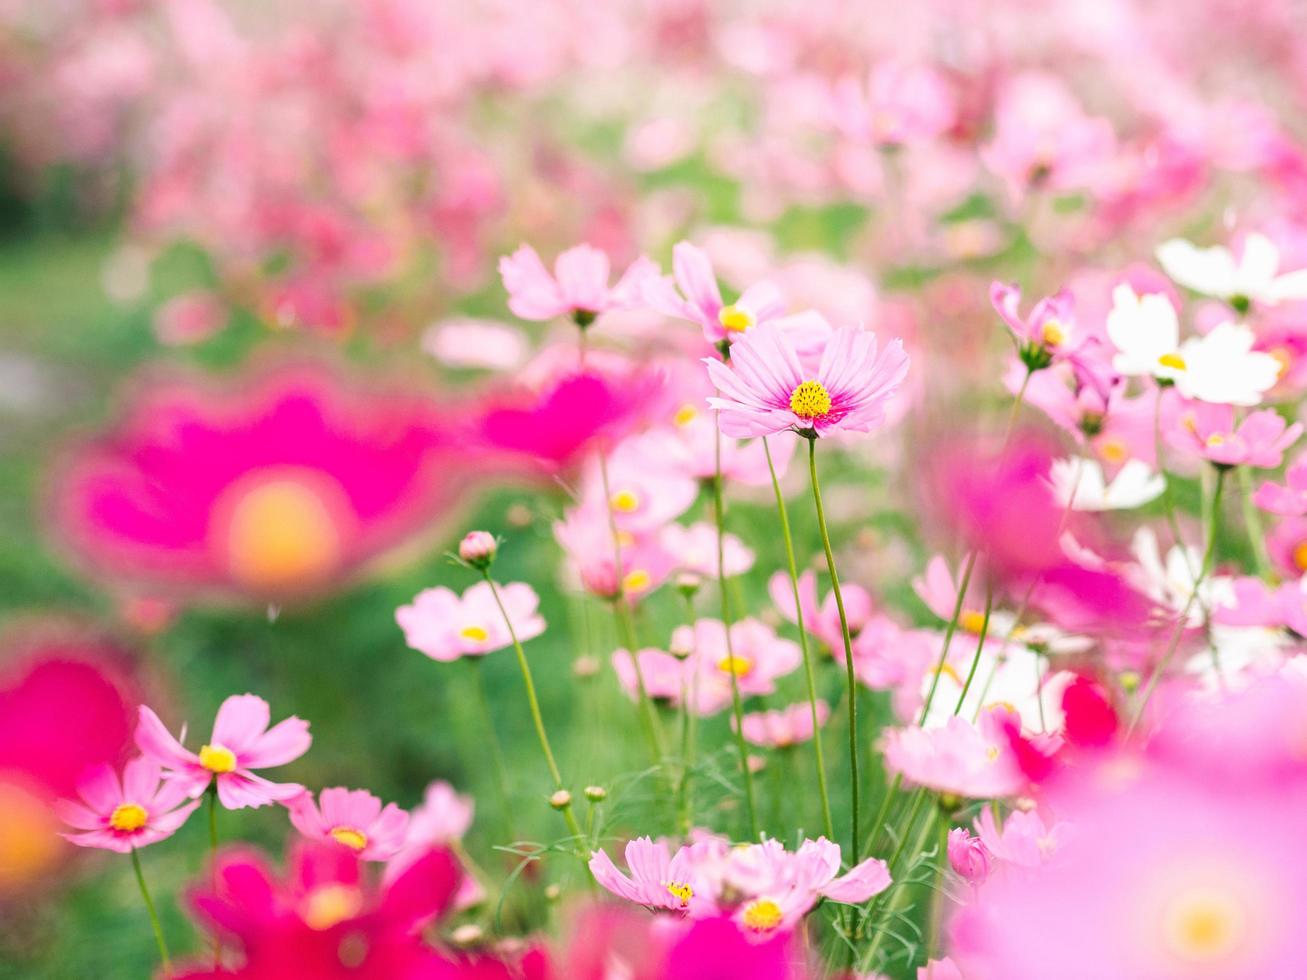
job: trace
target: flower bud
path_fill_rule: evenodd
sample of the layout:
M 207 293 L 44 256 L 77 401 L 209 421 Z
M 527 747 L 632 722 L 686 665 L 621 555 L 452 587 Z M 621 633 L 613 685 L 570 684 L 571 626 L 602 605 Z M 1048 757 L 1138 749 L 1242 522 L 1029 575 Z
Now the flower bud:
M 702 581 L 701 577 L 694 573 L 687 572 L 677 575 L 675 581 L 675 586 L 680 593 L 688 599 L 693 597 L 701 587 Z
M 591 655 L 583 655 L 577 657 L 573 662 L 572 670 L 574 675 L 579 678 L 588 678 L 596 676 L 599 672 L 601 668 L 601 663 L 599 659 Z
M 948 834 L 947 851 L 951 867 L 960 877 L 973 884 L 978 884 L 986 878 L 990 871 L 992 860 L 991 854 L 980 838 L 973 836 L 964 828 L 954 828 Z
M 552 883 L 544 888 L 544 896 L 547 901 L 554 902 L 560 898 L 561 894 L 561 889 L 558 884 Z
M 557 810 L 561 810 L 565 809 L 571 805 L 572 799 L 570 792 L 564 789 L 560 789 L 551 795 L 549 799 L 550 806 Z
M 481 570 L 488 568 L 493 561 L 497 552 L 497 539 L 487 531 L 472 531 L 467 534 L 459 544 L 458 553 L 460 559 L 474 568 Z
M 595 803 L 603 801 L 607 797 L 607 792 L 604 787 L 596 785 L 589 785 L 584 788 L 584 795 L 590 802 Z

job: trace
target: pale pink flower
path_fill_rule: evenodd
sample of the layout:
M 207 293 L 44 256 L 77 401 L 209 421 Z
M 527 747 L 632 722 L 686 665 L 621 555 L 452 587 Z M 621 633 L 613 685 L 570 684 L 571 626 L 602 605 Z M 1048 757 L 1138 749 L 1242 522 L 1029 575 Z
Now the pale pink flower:
M 610 260 L 604 252 L 587 244 L 578 245 L 561 253 L 556 259 L 553 274 L 548 271 L 533 247 L 523 244 L 514 254 L 500 258 L 499 270 L 509 297 L 508 304 L 513 313 L 523 319 L 543 321 L 564 315 L 570 316 L 582 327 L 588 326 L 601 314 L 610 310 L 631 308 L 639 301 L 643 281 L 657 274 L 657 267 L 645 257 L 639 257 L 613 286 L 609 286 Z
M 1297 578 L 1307 572 L 1307 518 L 1297 517 L 1290 517 L 1277 522 L 1266 537 L 1266 550 L 1273 563 L 1284 572 Z
M 843 660 L 843 636 L 838 610 L 833 591 L 829 592 L 819 604 L 815 572 L 806 571 L 798 578 L 799 605 L 805 629 L 831 649 L 836 656 Z M 869 592 L 855 583 L 843 583 L 842 588 L 846 618 L 851 637 L 855 640 L 875 616 L 875 604 Z M 788 621 L 797 624 L 794 589 L 787 572 L 776 572 L 768 582 L 769 594 L 779 613 Z
M 461 840 L 470 828 L 473 819 L 475 803 L 471 796 L 458 793 L 450 783 L 438 779 L 427 786 L 422 803 L 411 811 L 406 834 L 405 845 L 447 846 Z
M 970 834 L 966 828 L 955 827 L 948 833 L 947 848 L 948 858 L 953 871 L 968 882 L 973 884 L 984 880 L 989 875 L 991 864 L 991 855 L 983 840 Z
M 77 791 L 82 801 L 60 800 L 55 805 L 56 816 L 80 832 L 60 834 L 77 846 L 100 848 L 123 853 L 166 839 L 178 830 L 202 801 L 185 802 L 189 797 L 187 787 L 179 781 L 161 781 L 162 772 L 158 763 L 148 757 L 139 757 L 126 764 L 120 781 L 118 774 L 107 764 L 100 764 L 87 771 L 78 782 Z
M 475 369 L 495 371 L 510 371 L 522 366 L 528 351 L 527 340 L 520 329 L 498 321 L 465 317 L 447 319 L 434 324 L 423 333 L 421 341 L 422 349 L 444 365 L 459 369 Z
M 1252 412 L 1236 424 L 1234 406 L 1190 401 L 1180 411 L 1177 425 L 1169 433 L 1172 445 L 1217 465 L 1229 467 L 1242 465 L 1260 468 L 1276 468 L 1282 463 L 1284 451 L 1301 435 L 1303 428 L 1300 423 L 1288 424 L 1274 409 L 1264 409 Z
M 730 626 L 730 652 L 727 648 L 727 632 L 721 621 L 716 619 L 700 619 L 692 626 L 680 626 L 673 631 L 670 646 L 673 651 L 686 654 L 685 666 L 693 705 L 700 714 L 711 715 L 732 703 L 732 673 L 742 696 L 773 694 L 777 679 L 794 671 L 801 664 L 801 653 L 796 643 L 778 636 L 773 629 L 753 618 L 744 618 Z
M 779 479 L 785 474 L 795 449 L 794 441 L 787 439 L 773 441 L 765 448 L 761 439 L 742 441 L 722 436 L 718 451 L 718 434 L 714 415 L 703 403 L 713 389 L 705 384 L 706 393 L 678 406 L 672 425 L 653 430 L 641 437 L 641 446 L 648 455 L 648 464 L 682 473 L 700 481 L 707 481 L 714 477 L 720 464 L 723 481 L 754 486 L 769 486 L 771 478 L 766 456 L 768 448 Z
M 836 128 L 848 138 L 872 143 L 883 148 L 892 148 L 929 141 L 943 134 L 953 125 L 956 115 L 955 99 L 945 79 L 931 67 L 892 60 L 875 65 L 865 88 L 855 77 L 844 78 L 835 85 L 832 102 L 832 111 Z
M 755 745 L 774 748 L 786 748 L 811 740 L 814 733 L 812 706 L 806 701 L 789 705 L 783 708 L 744 714 L 742 729 L 745 740 Z M 823 701 L 817 701 L 817 723 L 824 726 L 830 715 L 829 706 Z
M 706 360 L 710 378 L 722 394 L 709 400 L 709 404 L 720 412 L 719 423 L 724 434 L 738 438 L 764 436 L 788 430 L 821 436 L 839 430 L 870 432 L 884 423 L 886 406 L 907 374 L 909 360 L 899 339 L 880 349 L 875 334 L 856 327 L 843 327 L 834 332 L 823 349 L 819 366 L 810 376 L 804 369 L 790 339 L 777 327 L 766 325 L 756 328 L 733 346 L 730 365 L 711 359 Z
M 1278 515 L 1287 516 L 1301 516 L 1307 514 L 1307 454 L 1300 454 L 1290 465 L 1285 473 L 1286 481 L 1283 485 L 1267 481 L 1257 490 L 1253 498 L 1258 507 Z
M 604 850 L 593 851 L 589 863 L 590 870 L 599 885 L 617 896 L 650 908 L 680 911 L 688 910 L 695 898 L 695 877 L 688 848 L 680 848 L 674 856 L 664 840 L 655 841 L 646 836 L 631 840 L 625 847 L 625 857 L 629 874 L 621 873 Z
M 1071 836 L 1073 829 L 1067 822 L 1046 823 L 1037 810 L 1014 810 L 1004 819 L 1001 828 L 989 807 L 982 809 L 976 820 L 978 839 L 995 862 L 1031 869 L 1039 867 L 1054 857 L 1059 849 Z
M 953 717 L 941 728 L 925 729 L 910 727 L 889 730 L 884 737 L 884 756 L 886 769 L 903 775 L 909 782 L 964 797 L 983 799 L 1010 796 L 1022 791 L 1027 783 L 1012 750 L 1005 725 L 1019 723 L 1005 708 L 990 708 L 983 713 L 977 726 L 961 717 Z
M 512 645 L 512 637 L 505 619 L 505 611 L 519 641 L 531 640 L 544 632 L 546 624 L 538 612 L 539 598 L 533 589 L 525 583 L 510 583 L 497 586 L 504 608 L 502 613 L 490 584 L 482 581 L 468 588 L 461 596 L 446 587 L 435 587 L 421 591 L 411 604 L 400 607 L 394 615 L 410 647 L 438 661 L 449 662 L 464 656 L 480 656 Z
M 588 469 L 581 495 L 581 506 L 603 509 L 605 489 L 612 520 L 619 531 L 637 534 L 653 532 L 681 516 L 699 498 L 699 483 L 685 474 L 649 465 L 649 453 L 645 436 L 637 436 L 620 443 L 607 460 L 607 482 L 605 486 L 598 461 Z
M 1269 585 L 1258 578 L 1249 576 L 1235 579 L 1230 585 L 1228 594 L 1212 611 L 1212 621 L 1223 625 L 1234 626 L 1284 627 L 1307 637 L 1307 591 L 1303 586 L 1303 580 L 1292 580 L 1276 586 Z
M 691 685 L 691 670 L 683 659 L 656 648 L 644 648 L 634 654 L 640 668 L 638 677 L 630 651 L 620 647 L 612 654 L 611 661 L 620 686 L 632 701 L 637 701 L 639 694 L 639 684 L 642 678 L 647 696 L 659 700 L 664 700 L 679 706 L 684 697 L 691 697 L 693 692 Z
M 693 572 L 706 578 L 715 578 L 718 573 L 718 552 L 717 529 L 712 523 L 701 521 L 687 527 L 677 524 L 670 524 L 661 531 L 661 545 L 676 559 L 678 569 Z M 727 533 L 723 537 L 723 571 L 729 577 L 745 574 L 754 566 L 755 554 L 735 535 Z
M 946 957 L 938 960 L 931 960 L 924 966 L 918 968 L 916 980 L 967 980 L 957 965 L 951 958 Z
M 746 289 L 734 303 L 724 303 L 711 260 L 703 250 L 684 240 L 673 248 L 673 276 L 652 276 L 642 283 L 644 301 L 660 314 L 699 323 L 706 339 L 713 344 L 732 343 L 754 328 L 782 318 L 786 307 L 777 288 L 769 282 L 760 282 Z
M 395 856 L 404 845 L 409 822 L 409 814 L 393 803 L 382 806 L 382 801 L 366 790 L 350 790 L 343 787 L 322 789 L 316 804 L 311 793 L 306 792 L 286 804 L 292 825 L 309 839 L 334 842 L 364 860 L 385 861 Z
M 593 595 L 608 599 L 623 595 L 629 600 L 637 600 L 659 587 L 676 567 L 676 560 L 662 545 L 658 535 L 619 533 L 618 540 L 614 541 L 609 514 L 602 501 L 592 501 L 566 510 L 563 519 L 553 525 L 554 536 L 567 557 L 569 569 L 578 584 Z M 619 547 L 621 560 L 619 570 L 618 553 Z
M 284 765 L 304 755 L 312 742 L 307 721 L 291 716 L 269 729 L 270 709 L 266 701 L 251 694 L 229 696 L 218 709 L 210 739 L 195 754 L 182 746 L 152 710 L 142 704 L 134 739 L 139 749 L 166 770 L 164 778 L 178 783 L 190 797 L 198 797 L 214 783 L 219 801 L 228 809 L 258 807 L 274 802 L 284 802 L 304 792 L 301 785 L 289 783 L 278 784 L 254 774 L 253 770 Z

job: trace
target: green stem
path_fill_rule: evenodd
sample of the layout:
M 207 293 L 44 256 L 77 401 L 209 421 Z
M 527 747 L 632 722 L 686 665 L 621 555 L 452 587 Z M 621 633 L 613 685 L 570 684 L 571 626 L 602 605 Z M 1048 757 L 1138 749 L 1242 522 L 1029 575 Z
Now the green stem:
M 482 575 L 489 586 L 493 597 L 510 635 L 526 690 L 529 708 L 543 754 L 556 791 L 565 791 L 564 783 L 549 742 L 528 660 L 497 587 L 488 570 L 483 570 Z M 584 837 L 569 801 L 557 808 L 563 815 L 566 823 L 576 842 L 582 842 Z
M 974 679 L 981 657 L 988 631 L 993 601 L 992 587 L 986 590 L 986 600 L 980 632 L 975 653 L 956 705 L 953 711 L 953 715 L 958 715 L 961 711 Z
M 851 844 L 850 865 L 857 865 L 860 853 L 860 837 L 859 804 L 860 800 L 857 713 L 857 681 L 852 650 L 852 641 L 821 495 L 815 453 L 816 433 L 808 437 L 810 481 L 814 499 L 817 520 L 839 618 L 844 649 L 848 695 L 849 744 L 851 801 Z
M 1236 469 L 1240 487 L 1242 515 L 1251 546 L 1255 564 L 1259 577 L 1266 579 L 1270 577 L 1270 565 L 1266 549 L 1264 530 L 1259 511 L 1253 502 L 1249 467 L 1241 466 Z
M 888 863 L 895 880 L 888 892 L 879 897 L 886 902 L 884 919 L 892 921 L 893 916 L 909 893 L 896 864 L 903 852 L 907 841 L 906 831 L 910 829 L 915 820 L 921 804 L 927 797 L 926 791 L 920 791 L 910 819 L 905 828 L 905 834 Z M 938 808 L 934 808 L 928 816 L 916 838 L 912 848 L 912 853 L 920 853 L 932 832 L 938 816 Z M 869 968 L 875 961 L 875 957 L 888 931 L 883 927 L 877 929 L 865 954 L 863 964 Z M 874 917 L 881 902 L 877 901 L 872 908 L 872 922 L 880 922 Z
M 485 732 L 494 771 L 495 785 L 503 817 L 504 829 L 511 838 L 512 833 L 510 822 L 511 809 L 506 766 L 502 747 L 494 722 L 484 678 L 483 657 L 469 657 L 472 670 L 474 691 Z
M 679 823 L 683 834 L 688 837 L 691 827 L 692 805 L 690 797 L 690 784 L 696 749 L 695 724 L 698 696 L 698 671 L 694 675 L 694 690 L 688 689 L 683 676 L 681 697 L 681 770 L 677 793 L 677 807 Z M 686 593 L 687 623 L 690 635 L 694 636 L 695 611 L 692 597 Z M 693 648 L 689 653 L 691 658 L 694 653 Z
M 797 564 L 787 509 L 766 437 L 762 441 L 774 491 L 786 554 L 788 571 L 796 610 L 796 622 L 802 652 L 808 696 L 813 726 L 813 743 L 817 775 L 825 832 L 828 839 L 835 840 L 835 835 L 825 767 L 813 660 L 803 617 L 802 602 L 799 589 Z
M 158 916 L 155 905 L 146 884 L 137 850 L 133 846 L 130 852 L 137 883 L 149 917 L 158 947 L 163 968 L 166 974 L 171 972 L 171 962 L 161 923 Z
M 208 817 L 210 844 L 210 869 L 211 887 L 216 893 L 217 887 L 217 859 L 218 845 L 217 812 L 218 798 L 216 777 L 211 781 L 206 793 L 208 800 Z M 215 931 L 213 938 L 213 951 L 215 971 L 221 966 L 222 943 L 221 934 Z
M 715 429 L 715 470 L 712 482 L 714 516 L 717 538 L 717 574 L 720 597 L 722 619 L 731 689 L 735 734 L 745 792 L 746 812 L 750 830 L 750 841 L 757 841 L 759 834 L 759 826 L 757 821 L 753 775 L 750 769 L 747 745 L 743 733 L 743 713 L 731 633 L 732 620 L 724 564 L 724 508 L 721 463 L 721 433 L 719 424 Z

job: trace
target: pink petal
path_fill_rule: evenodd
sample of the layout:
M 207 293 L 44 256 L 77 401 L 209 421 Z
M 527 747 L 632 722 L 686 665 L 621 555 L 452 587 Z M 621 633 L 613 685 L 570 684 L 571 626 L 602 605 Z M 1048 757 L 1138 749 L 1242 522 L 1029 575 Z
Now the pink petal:
M 722 299 L 710 259 L 703 250 L 687 242 L 680 242 L 673 248 L 673 270 L 676 282 L 685 297 L 700 313 L 709 318 L 715 318 L 722 307 Z
M 184 748 L 169 732 L 155 713 L 149 708 L 143 705 L 139 709 L 139 719 L 135 734 L 135 740 L 138 747 L 144 754 L 152 758 L 165 768 L 184 770 L 189 766 L 198 763 L 198 757 Z
M 99 764 L 86 771 L 79 780 L 77 786 L 78 793 L 94 812 L 108 814 L 118 805 L 123 802 L 123 791 L 117 774 L 108 764 Z
M 154 797 L 161 779 L 161 770 L 157 761 L 146 756 L 135 758 L 125 766 L 123 777 L 123 794 L 126 801 L 142 804 L 149 803 Z
M 57 800 L 54 805 L 54 812 L 59 819 L 70 826 L 80 830 L 91 830 L 103 827 L 104 818 L 80 803 L 68 800 Z
M 889 887 L 892 881 L 887 864 L 882 860 L 875 858 L 868 858 L 850 870 L 847 874 L 835 879 L 822 889 L 821 893 L 833 901 L 850 904 L 857 904 L 865 901 Z
M 267 730 L 270 720 L 270 709 L 266 700 L 251 694 L 229 696 L 220 706 L 213 726 L 212 743 L 224 746 L 240 756 L 249 747 Z
M 304 792 L 304 787 L 294 783 L 277 784 L 244 770 L 219 775 L 217 781 L 219 800 L 226 809 L 256 808 L 276 802 L 282 802 L 292 799 Z
M 279 723 L 257 739 L 247 748 L 240 753 L 240 762 L 243 768 L 258 769 L 280 766 L 299 758 L 308 750 L 312 741 L 308 722 L 293 716 Z

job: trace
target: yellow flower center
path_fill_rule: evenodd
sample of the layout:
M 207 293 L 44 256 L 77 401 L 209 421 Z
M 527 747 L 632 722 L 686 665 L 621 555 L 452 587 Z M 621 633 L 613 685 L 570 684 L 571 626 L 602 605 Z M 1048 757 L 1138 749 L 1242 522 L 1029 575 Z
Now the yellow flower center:
M 1220 959 L 1233 951 L 1246 933 L 1245 912 L 1233 898 L 1214 889 L 1194 888 L 1177 897 L 1164 912 L 1163 927 L 1168 946 L 1182 959 L 1192 962 L 1208 962 Z
M 645 569 L 634 569 L 625 576 L 623 580 L 623 590 L 627 593 L 637 593 L 643 591 L 649 587 L 652 581 L 651 575 Z
M 698 417 L 699 411 L 694 405 L 686 404 L 681 407 L 676 413 L 674 417 L 674 423 L 679 427 L 684 427 L 691 423 L 694 419 Z
M 641 504 L 639 498 L 632 490 L 621 490 L 611 496 L 610 503 L 613 510 L 622 513 L 631 513 L 637 510 Z
M 1177 353 L 1174 352 L 1161 355 L 1157 360 L 1160 366 L 1182 371 L 1187 370 L 1187 365 L 1184 359 Z
M 1281 347 L 1277 347 L 1267 352 L 1276 361 L 1279 366 L 1277 377 L 1282 378 L 1289 371 L 1293 364 L 1293 360 L 1291 352 L 1287 348 Z
M 796 415 L 804 419 L 815 419 L 826 415 L 832 407 L 832 400 L 828 390 L 817 380 L 806 380 L 795 388 L 790 397 L 789 408 Z
M 982 612 L 968 609 L 963 611 L 959 618 L 959 624 L 965 631 L 979 635 L 985 624 L 985 618 Z
M 489 633 L 485 628 L 477 625 L 471 625 L 465 627 L 460 630 L 460 636 L 468 640 L 479 643 L 489 640 Z
M 333 883 L 324 885 L 312 890 L 305 901 L 302 912 L 302 916 L 306 924 L 314 930 L 326 930 L 348 919 L 354 918 L 361 911 L 363 904 L 363 897 L 359 889 L 340 883 Z
M 1054 318 L 1043 324 L 1041 331 L 1042 340 L 1045 346 L 1054 347 L 1061 345 L 1067 338 L 1067 334 L 1062 324 Z
M 782 910 L 774 900 L 764 898 L 751 902 L 743 909 L 743 924 L 752 931 L 768 931 L 776 928 L 781 922 L 783 918 Z
M 319 473 L 308 471 L 270 479 L 265 474 L 239 481 L 215 505 L 216 545 L 225 556 L 231 574 L 244 585 L 257 589 L 277 590 L 311 583 L 329 575 L 340 564 L 342 548 L 341 521 L 349 506 L 340 488 Z
M 148 821 L 148 814 L 145 808 L 136 803 L 128 802 L 116 806 L 111 815 L 109 823 L 112 829 L 123 832 L 134 832 L 143 829 Z
M 1206 440 L 1206 446 L 1210 448 L 1217 448 L 1225 444 L 1227 440 L 1223 434 L 1219 433 L 1212 433 Z
M 720 325 L 726 330 L 732 332 L 742 332 L 753 326 L 755 322 L 753 315 L 748 311 L 733 304 L 728 304 L 719 311 L 718 317 Z
M 1293 561 L 1296 567 L 1301 571 L 1307 572 L 1307 539 L 1295 546 L 1292 553 Z
M 365 834 L 356 828 L 345 826 L 337 826 L 330 831 L 330 835 L 335 841 L 356 852 L 361 851 L 367 846 L 368 840 Z
M 1099 455 L 1106 461 L 1113 464 L 1121 464 L 1127 459 L 1129 454 L 1127 446 L 1120 439 L 1109 438 L 1101 441 L 1098 446 Z
M 987 747 L 986 752 L 987 759 L 991 762 L 997 761 L 1000 755 L 1000 748 L 996 745 L 991 744 Z
M 752 671 L 754 664 L 750 658 L 740 655 L 729 655 L 720 659 L 717 664 L 718 669 L 727 674 L 733 674 L 737 677 L 745 677 Z
M 217 774 L 229 773 L 237 769 L 237 760 L 235 754 L 229 749 L 219 744 L 206 744 L 201 747 L 199 754 L 199 759 L 202 766 L 211 772 Z
M 665 885 L 668 892 L 679 900 L 683 908 L 693 896 L 693 889 L 687 884 L 679 882 L 670 882 Z

